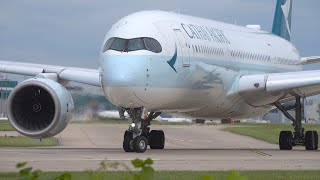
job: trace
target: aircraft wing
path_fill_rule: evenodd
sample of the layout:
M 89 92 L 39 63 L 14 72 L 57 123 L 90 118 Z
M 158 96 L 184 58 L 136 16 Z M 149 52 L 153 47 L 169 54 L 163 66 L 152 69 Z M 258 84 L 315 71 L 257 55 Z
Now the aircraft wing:
M 250 75 L 246 75 L 242 76 L 239 80 L 238 89 L 239 94 L 243 97 L 246 102 L 253 106 L 261 106 L 278 102 L 286 102 L 291 100 L 298 95 L 302 97 L 306 97 L 315 95 L 320 94 L 320 70 L 314 70 L 312 71 L 303 71 L 282 73 L 266 74 Z
M 82 68 L 68 67 L 58 66 L 39 64 L 26 63 L 18 62 L 0 61 L 0 72 L 5 73 L 15 74 L 22 75 L 31 76 L 35 76 L 41 73 L 54 73 L 58 75 L 59 80 L 73 81 L 76 82 L 91 85 L 100 87 L 101 85 L 99 75 L 99 70 Z
M 305 65 L 310 64 L 316 63 L 320 63 L 320 56 L 313 56 L 311 57 L 305 57 L 301 58 L 301 64 Z

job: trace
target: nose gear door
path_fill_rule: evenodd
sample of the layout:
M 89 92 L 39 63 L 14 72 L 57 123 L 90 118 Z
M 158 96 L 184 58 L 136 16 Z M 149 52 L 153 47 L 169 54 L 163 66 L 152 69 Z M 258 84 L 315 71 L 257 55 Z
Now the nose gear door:
M 180 51 L 181 55 L 180 55 L 182 59 L 182 66 L 185 67 L 189 67 L 190 65 L 190 60 L 189 49 L 188 45 L 189 46 L 181 30 L 179 29 L 174 29 L 174 32 L 176 36 L 177 40 L 176 42 L 180 43 L 175 45 L 178 47 L 176 48 L 180 48 L 181 52 Z

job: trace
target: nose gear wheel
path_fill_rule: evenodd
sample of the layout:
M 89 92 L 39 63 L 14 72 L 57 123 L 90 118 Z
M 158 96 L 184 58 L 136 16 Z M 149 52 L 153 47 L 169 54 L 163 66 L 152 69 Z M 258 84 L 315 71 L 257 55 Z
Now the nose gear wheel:
M 143 118 L 141 118 L 144 109 L 142 108 L 137 108 L 133 109 L 125 109 L 130 116 L 132 120 L 132 124 L 130 125 L 128 130 L 125 131 L 124 136 L 123 144 L 123 148 L 125 152 L 130 152 L 143 153 L 147 150 L 147 146 L 149 145 L 151 149 L 164 149 L 165 145 L 165 136 L 163 131 L 161 130 L 154 130 L 150 131 L 150 129 L 151 121 L 156 118 L 162 113 L 160 112 L 150 112 L 147 117 Z M 140 123 L 140 128 L 139 126 Z

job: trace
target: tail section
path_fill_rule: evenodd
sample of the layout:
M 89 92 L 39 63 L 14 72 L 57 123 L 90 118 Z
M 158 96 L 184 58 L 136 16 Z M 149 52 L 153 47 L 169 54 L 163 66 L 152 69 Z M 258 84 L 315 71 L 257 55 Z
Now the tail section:
M 294 0 L 277 0 L 277 4 L 274 19 L 272 33 L 281 37 L 289 41 L 290 41 L 291 37 L 291 27 L 292 9 L 292 1 Z

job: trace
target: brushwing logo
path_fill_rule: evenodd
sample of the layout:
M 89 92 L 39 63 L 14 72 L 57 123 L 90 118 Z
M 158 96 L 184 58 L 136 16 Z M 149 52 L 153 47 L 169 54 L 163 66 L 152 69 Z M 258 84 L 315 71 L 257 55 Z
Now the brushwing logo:
M 283 12 L 285 19 L 287 29 L 290 36 L 291 36 L 291 29 L 289 24 L 289 20 L 290 10 L 292 0 L 286 0 L 285 4 L 281 5 L 281 8 Z
M 177 73 L 177 72 L 174 66 L 176 62 L 177 58 L 177 47 L 175 44 L 175 53 L 171 60 L 167 61 L 167 62 L 173 70 Z

